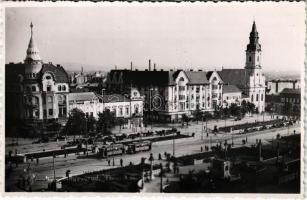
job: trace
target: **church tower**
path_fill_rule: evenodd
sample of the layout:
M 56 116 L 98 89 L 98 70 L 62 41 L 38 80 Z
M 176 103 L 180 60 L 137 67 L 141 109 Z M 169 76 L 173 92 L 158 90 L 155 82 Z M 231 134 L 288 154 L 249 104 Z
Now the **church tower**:
M 252 31 L 250 32 L 249 43 L 247 46 L 246 53 L 246 61 L 245 68 L 248 69 L 261 69 L 261 46 L 259 43 L 259 38 L 257 30 L 255 21 L 254 20 L 252 27 Z
M 28 79 L 36 79 L 39 77 L 37 76 L 42 67 L 42 61 L 39 55 L 39 51 L 37 47 L 34 42 L 33 35 L 33 26 L 32 21 L 30 25 L 31 31 L 31 35 L 30 39 L 26 53 L 26 57 L 24 61 L 25 63 L 25 78 Z
M 259 44 L 259 37 L 255 22 L 254 20 L 252 27 L 252 29 L 250 33 L 249 42 L 246 49 L 246 61 L 245 65 L 246 75 L 248 77 L 246 80 L 246 85 L 247 93 L 249 96 L 251 102 L 254 103 L 259 112 L 260 112 L 264 111 L 265 99 L 265 77 L 262 71 L 261 60 L 261 44 Z

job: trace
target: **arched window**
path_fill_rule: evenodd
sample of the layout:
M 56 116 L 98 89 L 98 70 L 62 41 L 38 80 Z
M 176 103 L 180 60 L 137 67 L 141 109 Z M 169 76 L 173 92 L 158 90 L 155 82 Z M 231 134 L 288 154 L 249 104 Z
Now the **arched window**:
M 135 112 L 137 115 L 139 112 L 139 106 L 137 105 L 134 106 Z
M 35 92 L 36 91 L 36 87 L 34 86 L 32 86 L 32 91 Z
M 251 96 L 251 102 L 253 102 L 254 101 L 253 96 L 252 94 Z

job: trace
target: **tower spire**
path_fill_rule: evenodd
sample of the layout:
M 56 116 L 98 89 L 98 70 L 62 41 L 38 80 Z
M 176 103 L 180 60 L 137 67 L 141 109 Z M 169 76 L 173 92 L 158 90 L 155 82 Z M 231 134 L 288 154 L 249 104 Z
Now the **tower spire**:
M 30 23 L 31 35 L 30 40 L 28 46 L 26 53 L 27 53 L 26 56 L 26 60 L 35 61 L 40 61 L 41 59 L 39 55 L 39 51 L 34 42 L 33 35 L 33 27 L 34 27 L 32 22 Z
M 30 25 L 31 31 L 31 39 L 33 35 L 33 23 L 31 21 Z

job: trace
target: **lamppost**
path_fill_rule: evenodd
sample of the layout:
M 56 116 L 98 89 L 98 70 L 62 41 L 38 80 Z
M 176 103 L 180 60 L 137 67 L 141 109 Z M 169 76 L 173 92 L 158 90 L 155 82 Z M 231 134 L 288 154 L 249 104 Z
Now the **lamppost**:
M 53 154 L 53 182 L 54 186 L 53 184 L 54 188 L 53 188 L 55 192 L 56 190 L 56 178 L 55 165 L 55 154 Z
M 86 157 L 88 157 L 88 129 L 87 125 L 88 121 L 88 116 L 86 116 L 85 124 L 86 138 Z
M 161 162 L 160 164 L 160 193 L 164 192 L 163 191 L 163 167 Z
M 150 88 L 149 91 L 149 114 L 150 118 L 151 130 L 153 128 L 152 125 L 152 96 L 151 98 L 152 94 L 152 90 L 154 89 Z
M 203 116 L 202 119 L 202 123 L 201 127 L 202 125 L 201 130 L 201 140 L 203 140 L 203 134 L 204 130 L 203 121 Z
M 174 130 L 173 132 L 173 155 L 175 158 L 175 132 Z M 172 123 L 173 124 L 173 128 L 171 129 L 175 130 L 174 129 L 174 119 Z

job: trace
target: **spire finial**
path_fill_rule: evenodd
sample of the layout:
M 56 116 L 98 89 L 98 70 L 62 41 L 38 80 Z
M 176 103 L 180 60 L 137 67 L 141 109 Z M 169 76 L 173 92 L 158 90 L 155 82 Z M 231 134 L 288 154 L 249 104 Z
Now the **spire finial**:
M 30 25 L 31 31 L 31 38 L 33 34 L 33 23 L 31 21 Z

